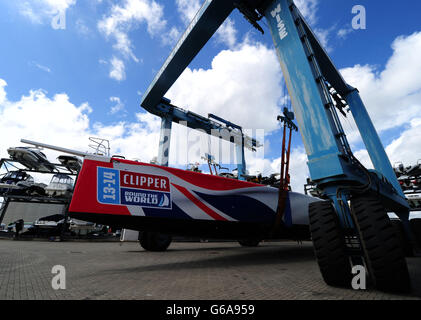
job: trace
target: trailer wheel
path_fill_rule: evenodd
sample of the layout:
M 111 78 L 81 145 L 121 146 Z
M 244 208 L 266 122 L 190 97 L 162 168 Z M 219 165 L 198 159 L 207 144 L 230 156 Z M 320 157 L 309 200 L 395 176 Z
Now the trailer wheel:
M 377 198 L 365 195 L 356 197 L 351 200 L 351 209 L 360 237 L 370 277 L 377 289 L 385 291 L 396 292 L 406 292 L 410 291 L 410 279 L 408 270 L 402 247 L 398 235 L 389 218 L 386 211 L 383 206 Z
M 246 247 L 257 247 L 261 241 L 257 239 L 247 239 L 243 240 L 239 240 L 238 242 L 241 246 Z
M 328 285 L 336 287 L 350 287 L 352 279 L 351 266 L 350 261 L 347 255 L 344 234 L 340 224 L 339 219 L 335 211 L 330 202 L 325 201 L 323 202 L 314 202 L 309 205 L 310 231 L 312 237 L 313 245 L 317 261 L 323 278 Z
M 148 251 L 158 252 L 167 250 L 172 241 L 172 237 L 168 235 L 154 232 L 140 232 L 139 237 L 139 242 L 142 247 L 143 248 Z

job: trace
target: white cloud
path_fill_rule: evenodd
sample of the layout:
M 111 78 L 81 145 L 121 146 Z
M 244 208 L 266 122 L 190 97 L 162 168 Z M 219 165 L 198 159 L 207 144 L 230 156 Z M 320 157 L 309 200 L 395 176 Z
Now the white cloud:
M 416 119 L 418 122 L 418 124 L 414 124 L 408 129 L 403 132 L 400 137 L 396 139 L 390 144 L 385 148 L 387 154 L 391 164 L 394 167 L 401 163 L 406 167 L 412 166 L 418 163 L 421 158 L 421 151 L 419 147 L 419 142 L 421 138 L 421 130 L 420 119 Z M 369 169 L 373 169 L 373 165 L 371 161 L 368 153 L 366 149 L 362 149 L 354 153 L 355 155 L 365 167 Z
M 99 122 L 93 124 L 90 119 L 91 108 L 88 104 L 74 105 L 66 94 L 57 94 L 51 97 L 43 90 L 33 90 L 16 101 L 8 101 L 5 88 L 7 83 L 0 79 L 0 132 L 4 138 L 0 142 L 0 157 L 8 156 L 6 151 L 8 147 L 21 145 L 20 139 L 25 138 L 50 144 L 83 151 L 88 151 L 88 136 L 102 137 L 111 140 L 112 154 L 122 155 L 129 159 L 140 159 L 147 162 L 157 155 L 160 129 L 161 122 L 159 118 L 147 113 L 136 113 L 136 120 L 132 122 L 122 121 L 109 125 L 105 125 Z M 184 168 L 188 162 L 201 161 L 201 157 L 207 151 L 207 136 L 185 128 L 174 124 L 172 138 L 170 163 Z M 54 161 L 59 154 L 48 150 L 44 150 L 50 160 Z M 120 97 L 111 97 L 110 101 L 118 105 L 122 103 Z M 35 177 L 40 181 L 48 182 L 48 180 L 39 180 L 42 177 Z M 187 139 L 191 148 L 187 150 Z M 224 152 L 224 160 L 227 158 Z M 263 54 L 261 58 L 267 56 Z
M 30 65 L 34 66 L 39 69 L 45 72 L 50 73 L 51 73 L 51 69 L 50 68 L 39 63 L 37 62 L 33 61 L 29 63 Z
M 6 99 L 7 94 L 5 88 L 7 86 L 7 82 L 5 80 L 1 79 L 0 80 L 0 105 L 3 104 Z
M 237 123 L 247 129 L 264 129 L 268 131 L 276 130 L 278 125 L 276 118 L 280 113 L 279 101 L 283 95 L 281 72 L 275 51 L 261 44 L 255 44 L 243 43 L 238 49 L 221 51 L 213 60 L 209 70 L 187 68 L 167 94 L 174 104 L 206 116 L 210 112 Z
M 329 53 L 333 51 L 333 48 L 330 46 L 329 41 L 329 37 L 330 39 L 332 29 L 325 29 L 317 28 L 313 30 L 323 48 Z
M 76 4 L 76 0 L 36 0 L 32 0 L 32 2 L 40 2 L 47 6 L 51 11 L 62 11 L 67 9 L 71 6 Z
M 185 24 L 189 24 L 199 10 L 201 6 L 201 4 L 200 0 L 176 0 L 176 3 L 179 14 L 180 13 L 181 17 Z
M 348 35 L 354 31 L 355 30 L 349 27 L 347 28 L 342 28 L 337 32 L 337 36 L 342 39 L 346 39 Z
M 0 107 L 0 126 L 3 138 L 0 141 L 0 155 L 3 157 L 7 155 L 6 151 L 8 147 L 19 145 L 21 137 L 37 141 L 53 144 L 65 145 L 70 148 L 81 147 L 80 142 L 84 137 L 83 133 L 87 131 L 89 124 L 88 114 L 91 110 L 88 104 L 82 104 L 78 106 L 73 105 L 66 94 L 57 94 L 51 99 L 46 96 L 46 92 L 42 90 L 31 90 L 28 95 L 24 96 L 17 102 L 10 101 L 6 98 L 1 100 Z
M 385 149 L 390 161 L 393 167 L 397 163 L 402 163 L 406 166 L 411 166 L 416 164 L 421 158 L 421 150 L 420 146 L 421 132 L 421 118 L 417 118 L 412 120 L 406 129 L 401 132 L 399 137 L 393 140 Z M 363 164 L 369 168 L 374 168 L 371 162 L 367 151 L 364 149 L 355 153 L 357 157 Z
M 309 170 L 307 164 L 308 161 L 307 156 L 303 148 L 298 148 L 292 150 L 290 161 L 291 161 L 290 170 L 291 180 L 291 184 L 293 191 L 297 192 L 304 193 L 304 186 L 306 183 L 308 177 L 310 177 Z
M 110 99 L 109 100 L 115 104 L 110 110 L 110 114 L 113 115 L 120 112 L 124 111 L 125 107 L 124 103 L 123 103 L 119 97 L 110 97 Z
M 84 36 L 87 36 L 91 34 L 91 30 L 90 29 L 82 19 L 78 19 L 75 24 L 76 31 L 80 34 Z
M 351 68 L 342 69 L 341 72 L 347 82 L 358 89 L 376 127 L 380 132 L 407 124 L 413 119 L 421 117 L 421 72 L 421 59 L 419 59 L 419 52 L 421 52 L 421 32 L 417 32 L 409 36 L 402 36 L 397 38 L 392 44 L 393 54 L 382 71 L 377 66 L 365 65 L 366 66 L 357 65 Z
M 295 0 L 294 2 L 302 14 L 313 30 L 313 31 L 317 37 L 321 44 L 327 52 L 334 51 L 332 47 L 329 43 L 329 39 L 331 36 L 332 31 L 337 28 L 334 26 L 330 28 L 326 29 L 316 27 L 318 20 L 317 12 L 319 4 L 319 0 Z
M 235 29 L 235 25 L 233 20 L 229 18 L 220 26 L 220 27 L 216 33 L 217 41 L 226 44 L 229 48 L 233 48 L 236 44 L 236 40 L 237 30 Z
M 124 0 L 122 5 L 113 5 L 110 14 L 98 22 L 98 29 L 108 38 L 114 38 L 115 44 L 114 42 L 113 48 L 127 58 L 131 58 L 138 63 L 139 60 L 133 52 L 133 46 L 128 34 L 132 30 L 137 28 L 139 24 L 146 23 L 148 33 L 152 36 L 154 36 L 165 29 L 167 23 L 163 16 L 163 6 L 152 0 Z
M 162 36 L 162 40 L 163 44 L 172 46 L 173 44 L 174 46 L 179 39 L 180 39 L 181 33 L 176 27 L 172 27 L 169 32 L 163 34 Z
M 420 145 L 421 137 L 421 118 L 415 118 L 410 123 L 410 127 L 401 134 L 399 138 L 395 139 L 391 144 L 387 146 L 386 151 L 391 161 L 392 165 L 398 162 L 403 162 L 405 166 L 415 165 L 417 161 L 421 159 L 421 149 Z
M 294 2 L 302 14 L 311 25 L 314 25 L 317 21 L 317 15 L 316 17 L 318 6 L 318 0 L 295 0 Z
M 76 4 L 76 0 L 32 0 L 30 1 L 20 1 L 19 6 L 19 12 L 24 16 L 30 19 L 34 23 L 40 23 L 50 22 L 52 18 L 58 14 L 59 12 L 63 12 L 68 9 L 72 6 Z
M 387 135 L 387 130 L 396 128 L 405 127 L 385 149 L 393 166 L 396 162 L 403 162 L 405 166 L 414 165 L 421 156 L 421 150 L 420 146 L 421 136 L 421 74 L 417 71 L 421 70 L 421 62 L 418 54 L 421 50 L 421 31 L 408 36 L 400 36 L 392 43 L 393 53 L 383 70 L 373 66 L 363 66 L 359 65 L 342 70 L 345 79 L 352 85 L 358 88 L 375 125 L 379 132 Z M 294 190 L 301 191 L 308 174 L 304 150 L 294 150 L 295 155 L 291 162 L 295 169 L 291 168 L 292 181 Z M 250 169 L 264 168 L 265 173 L 277 172 L 280 160 L 276 159 L 272 161 L 265 159 L 261 159 L 251 163 Z M 349 132 L 348 138 L 355 146 L 359 140 L 356 134 L 356 125 L 351 119 L 350 122 L 345 121 L 344 125 Z M 367 168 L 373 168 L 366 150 L 357 150 L 355 154 Z
M 140 113 L 136 115 L 136 122 L 121 122 L 110 125 L 105 125 L 99 122 L 92 124 L 89 118 L 91 109 L 88 103 L 84 103 L 78 106 L 73 104 L 65 93 L 57 94 L 51 97 L 43 90 L 31 90 L 27 95 L 23 96 L 17 101 L 8 101 L 5 88 L 8 84 L 0 78 L 0 132 L 2 136 L 0 140 L 0 157 L 8 157 L 7 151 L 8 147 L 21 146 L 20 139 L 24 138 L 49 144 L 82 151 L 90 151 L 88 147 L 90 136 L 97 136 L 111 140 L 111 153 L 123 155 L 130 159 L 140 159 L 147 162 L 157 155 L 160 123 L 159 119 L 153 116 Z M 59 153 L 44 149 L 46 154 L 50 161 L 54 162 Z M 48 179 L 43 181 L 48 183 Z
M 382 71 L 377 66 L 365 65 L 357 65 L 351 68 L 346 68 L 341 70 L 346 81 L 359 90 L 366 107 L 377 130 L 381 136 L 391 138 L 390 134 L 394 134 L 395 140 L 385 148 L 392 165 L 398 162 L 402 162 L 407 166 L 415 164 L 421 157 L 420 139 L 421 135 L 421 73 L 421 62 L 418 54 L 421 50 L 421 32 L 416 32 L 411 35 L 398 37 L 392 44 L 393 53 Z M 362 141 L 352 117 L 347 121 L 343 122 L 349 140 L 354 147 L 359 145 Z M 372 169 L 373 166 L 366 150 L 358 150 L 355 154 L 365 166 Z M 398 134 L 387 130 L 391 129 L 401 129 Z
M 111 66 L 111 69 L 109 75 L 112 79 L 119 81 L 125 80 L 126 76 L 125 71 L 125 66 L 123 61 L 122 60 L 115 57 L 113 57 L 110 62 Z

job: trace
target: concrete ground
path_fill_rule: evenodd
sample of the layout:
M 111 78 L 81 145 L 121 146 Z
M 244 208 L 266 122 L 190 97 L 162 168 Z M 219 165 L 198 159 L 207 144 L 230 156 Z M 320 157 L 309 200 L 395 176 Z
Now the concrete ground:
M 246 300 L 250 299 L 263 300 L 301 299 L 421 299 L 421 258 L 409 258 L 408 263 L 414 289 L 412 295 L 394 295 L 372 290 L 360 291 L 333 288 L 326 285 L 323 281 L 313 254 L 312 244 L 308 242 L 301 245 L 289 242 L 272 243 L 263 243 L 259 248 L 243 248 L 234 242 L 185 243 L 179 242 L 173 243 L 167 252 L 157 253 L 144 251 L 137 243 L 98 242 L 56 242 L 0 240 L 0 299 L 174 299 L 193 299 L 206 300 L 235 299 Z M 66 290 L 56 290 L 52 289 L 52 268 L 56 265 L 63 265 L 66 271 Z

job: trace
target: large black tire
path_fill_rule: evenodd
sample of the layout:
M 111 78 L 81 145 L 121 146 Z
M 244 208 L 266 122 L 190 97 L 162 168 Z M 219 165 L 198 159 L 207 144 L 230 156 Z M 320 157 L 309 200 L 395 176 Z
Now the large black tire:
M 364 195 L 354 197 L 351 201 L 351 210 L 359 233 L 364 254 L 370 277 L 376 288 L 383 291 L 404 293 L 410 291 L 410 278 L 403 250 L 398 235 L 389 218 L 386 211 L 380 201 L 376 198 L 371 196 Z
M 324 280 L 328 285 L 336 287 L 351 287 L 352 277 L 351 264 L 347 254 L 344 234 L 340 224 L 339 219 L 335 211 L 330 202 L 313 202 L 309 206 L 310 229 L 315 253 L 320 270 Z
M 167 250 L 172 241 L 172 237 L 168 235 L 154 232 L 140 232 L 139 235 L 139 242 L 142 247 L 143 248 L 148 251 L 159 252 Z
M 397 219 L 391 219 L 391 223 L 393 227 L 394 227 L 399 239 L 399 241 L 403 250 L 405 257 L 413 257 L 414 255 L 413 249 L 411 243 L 406 234 L 402 221 Z
M 241 246 L 246 247 L 257 247 L 261 241 L 257 239 L 247 239 L 243 240 L 240 240 L 238 241 Z
M 421 249 L 421 219 L 412 219 L 410 222 L 410 224 L 411 230 L 414 236 L 417 243 L 418 249 Z

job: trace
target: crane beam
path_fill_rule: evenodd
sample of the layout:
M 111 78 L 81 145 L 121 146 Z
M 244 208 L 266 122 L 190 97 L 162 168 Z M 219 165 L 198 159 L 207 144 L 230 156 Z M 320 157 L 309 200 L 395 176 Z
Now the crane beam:
M 208 41 L 228 17 L 234 9 L 234 0 L 206 0 L 171 53 L 158 73 L 147 90 L 141 102 L 142 107 L 151 112 L 160 102 L 166 93 Z

